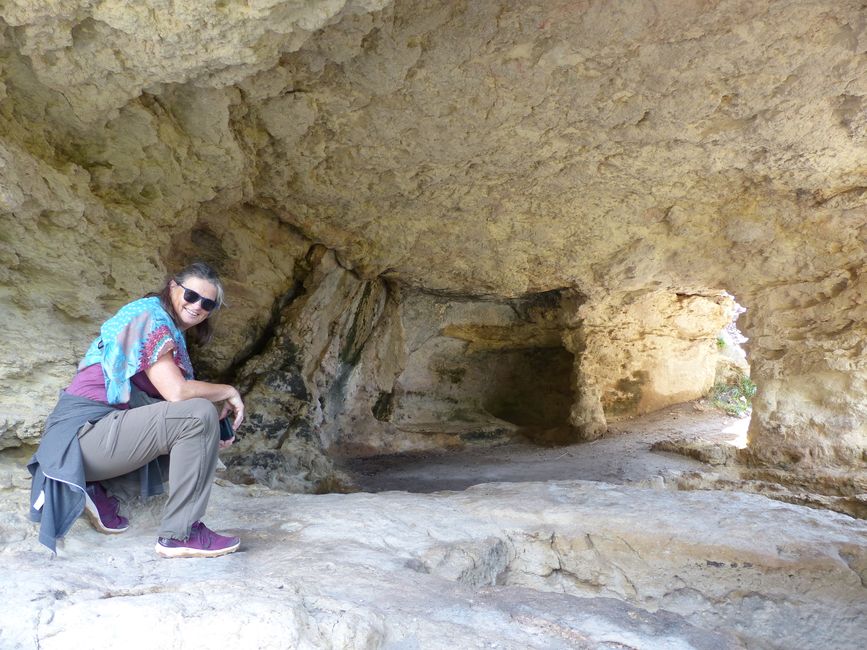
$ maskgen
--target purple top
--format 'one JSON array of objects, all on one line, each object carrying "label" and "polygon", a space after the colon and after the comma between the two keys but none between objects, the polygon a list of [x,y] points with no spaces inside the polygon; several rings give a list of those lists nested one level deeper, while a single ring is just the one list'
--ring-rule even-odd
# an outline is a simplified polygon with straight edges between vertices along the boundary
[{"label": "purple top", "polygon": [[[78,372],[69,386],[65,391],[70,394],[107,404],[107,393],[101,364],[97,363],[88,366]],[[143,370],[132,376],[131,381],[138,388],[153,398],[163,399],[159,392],[150,381]],[[114,406],[121,409],[126,409],[130,406],[126,403]]]},{"label": "purple top", "polygon": [[133,376],[153,366],[164,353],[171,351],[173,361],[187,381],[193,379],[194,374],[187,350],[185,336],[173,320],[171,314],[163,307],[159,296],[149,296],[124,305],[117,313],[102,324],[99,335],[94,339],[78,366],[78,371],[94,364],[101,364],[108,404],[124,404],[130,402],[131,380]]}]

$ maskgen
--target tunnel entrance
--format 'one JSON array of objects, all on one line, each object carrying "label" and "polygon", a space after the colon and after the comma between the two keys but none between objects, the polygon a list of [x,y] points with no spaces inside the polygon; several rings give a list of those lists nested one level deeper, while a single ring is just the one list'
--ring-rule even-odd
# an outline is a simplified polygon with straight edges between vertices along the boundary
[{"label": "tunnel entrance", "polygon": [[709,394],[709,398],[716,407],[733,416],[740,417],[750,414],[752,399],[756,391],[755,385],[750,378],[750,370],[744,345],[748,340],[737,327],[737,320],[747,310],[735,301],[730,322],[719,333],[716,341],[719,357],[717,363],[714,387]]},{"label": "tunnel entrance", "polygon": [[405,311],[413,320],[403,323],[406,331],[417,332],[417,345],[411,346],[404,369],[397,378],[386,409],[378,408],[380,420],[387,409],[387,419],[403,435],[434,434],[443,446],[510,440],[530,429],[567,427],[574,400],[574,356],[564,347],[561,320],[560,297],[556,291],[513,300],[449,300],[423,294],[411,299]]},{"label": "tunnel entrance", "polygon": [[747,309],[739,304],[733,296],[730,296],[734,304],[730,320],[718,334],[716,344],[718,355],[714,385],[705,400],[735,420],[721,432],[728,436],[726,443],[741,450],[747,446],[747,433],[752,410],[752,400],[758,390],[750,377],[750,368],[744,346],[748,339],[742,333],[736,324],[739,318]]},{"label": "tunnel entrance", "polygon": [[487,378],[480,397],[483,408],[493,416],[521,427],[548,428],[567,425],[573,399],[572,380],[574,356],[563,347],[506,351],[499,353],[484,353],[478,364]]}]

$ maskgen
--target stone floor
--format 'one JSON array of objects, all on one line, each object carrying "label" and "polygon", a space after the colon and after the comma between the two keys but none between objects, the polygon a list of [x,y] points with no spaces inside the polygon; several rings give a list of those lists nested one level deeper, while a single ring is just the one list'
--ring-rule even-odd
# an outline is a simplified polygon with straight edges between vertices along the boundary
[{"label": "stone floor", "polygon": [[239,553],[212,560],[162,560],[153,551],[161,500],[125,505],[133,526],[121,536],[102,536],[79,519],[54,557],[36,542],[36,527],[27,521],[27,477],[21,461],[5,456],[0,472],[0,630],[0,649],[237,647],[242,648],[546,648],[708,648],[861,649],[867,627],[867,523],[840,514],[777,502],[757,495],[713,491],[683,492],[589,481],[486,483],[458,492],[419,494],[399,492],[311,495],[288,494],[217,482],[206,522],[214,528],[239,534],[244,539]]},{"label": "stone floor", "polygon": [[341,465],[356,486],[365,491],[402,490],[413,492],[430,492],[440,490],[461,490],[472,485],[488,482],[516,482],[558,480],[589,480],[620,484],[648,481],[658,477],[686,472],[705,472],[711,469],[719,473],[737,475],[720,467],[712,468],[706,463],[678,454],[653,451],[654,444],[693,440],[733,450],[745,444],[749,417],[733,418],[699,401],[674,406],[631,420],[613,423],[604,437],[592,442],[566,445],[542,446],[528,442],[516,442],[494,446],[470,446],[460,451],[419,453],[344,460]]}]

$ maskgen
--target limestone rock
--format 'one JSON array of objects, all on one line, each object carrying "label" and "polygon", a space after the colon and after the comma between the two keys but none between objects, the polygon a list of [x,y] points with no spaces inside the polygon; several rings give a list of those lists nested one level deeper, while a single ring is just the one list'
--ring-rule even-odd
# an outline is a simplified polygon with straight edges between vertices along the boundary
[{"label": "limestone rock", "polygon": [[[814,475],[809,475],[799,484],[790,477],[763,470],[758,470],[740,467],[737,473],[741,477],[722,476],[718,473],[689,471],[657,477],[658,487],[682,490],[731,490],[762,495],[779,501],[842,513],[858,519],[867,519],[867,479],[861,477],[853,481],[851,477],[826,475],[823,482]],[[673,446],[654,445],[654,449],[672,451],[705,460],[714,464],[728,464],[732,453],[721,446],[715,450],[693,446],[686,447],[680,443]],[[726,463],[713,463],[714,457]]]},{"label": "limestone rock", "polygon": [[[203,365],[209,374],[234,376],[266,342],[272,313],[296,284],[295,264],[311,244],[326,246],[363,287],[388,287],[393,301],[404,288],[471,301],[509,301],[550,294],[582,296],[588,327],[652,296],[733,296],[748,309],[744,327],[757,394],[750,439],[753,462],[799,473],[838,467],[862,473],[867,465],[867,369],[864,364],[867,234],[864,166],[867,33],[860,0],[725,0],[712,4],[638,1],[611,7],[591,3],[447,2],[363,0],[318,2],[94,2],[13,0],[0,7],[0,296],[5,337],[0,355],[0,446],[34,439],[46,410],[99,322],[119,305],[145,291],[181,258],[200,248],[223,260],[232,289],[250,288],[227,319],[234,333]],[[618,327],[608,320],[599,329],[571,332],[564,349],[575,358],[570,425],[588,439],[603,434],[607,419],[699,392],[704,373],[688,391],[679,360],[689,355],[681,339],[675,357],[659,355],[658,339],[642,338],[643,350],[601,345]],[[401,356],[356,375],[338,394],[353,415],[379,402],[384,413]],[[399,305],[378,299],[370,302],[384,329],[399,338]],[[487,346],[507,340],[483,322],[451,333]],[[358,445],[389,433],[364,413]],[[703,368],[712,356],[695,339],[689,348]],[[326,446],[348,430],[322,429]],[[329,355],[321,376],[340,378]],[[299,360],[309,382],[312,357]],[[603,375],[603,359],[614,364],[614,376]],[[41,350],[21,343],[38,335]]]},{"label": "limestone rock", "polygon": [[660,441],[651,446],[651,450],[677,453],[691,457],[711,465],[729,465],[734,464],[737,458],[738,447],[725,443],[713,443],[697,439],[677,439]]},{"label": "limestone rock", "polygon": [[511,300],[450,299],[442,296],[405,292],[400,312],[406,343],[404,367],[380,398],[388,401],[388,413],[378,417],[393,425],[402,438],[411,439],[407,434],[447,434],[453,439],[445,443],[456,446],[479,441],[505,439],[519,431],[567,425],[569,406],[572,400],[572,376],[574,360],[562,344],[562,313],[559,294],[554,293]]},{"label": "limestone rock", "polygon": [[152,554],[160,502],[131,509],[132,529],[120,536],[101,536],[82,521],[73,526],[54,562],[36,541],[34,526],[26,521],[26,494],[20,466],[11,483],[0,489],[0,596],[6,604],[0,613],[0,645],[11,650],[91,645],[94,624],[100,626],[102,643],[128,643],[130,638],[147,638],[149,643],[225,643],[227,638],[264,648],[478,647],[541,648],[720,648],[831,647],[847,650],[862,646],[867,564],[867,524],[841,515],[771,501],[759,496],[718,492],[674,492],[583,482],[481,485],[461,493],[418,495],[399,493],[303,496],[228,485],[215,485],[207,524],[242,536],[240,552],[217,560],[160,560]]},{"label": "limestone rock", "polygon": [[586,438],[593,439],[603,431],[607,420],[616,420],[649,412],[672,404],[693,400],[705,395],[715,382],[718,353],[715,342],[719,331],[731,321],[735,309],[733,300],[726,295],[708,296],[655,291],[607,297],[599,301],[590,300],[578,307],[574,317],[574,327],[566,332],[565,340],[576,356],[577,389],[584,397],[575,403],[571,417],[574,424],[582,430]]},{"label": "limestone rock", "polygon": [[[327,424],[332,423],[354,391],[348,386],[363,349],[380,319],[387,293],[381,283],[362,281],[340,267],[333,252],[314,247],[307,253],[303,280],[281,308],[266,346],[241,369],[239,379],[249,409],[250,435],[244,435],[227,462],[236,479],[246,473],[251,476],[258,473],[260,481],[273,486],[287,486],[294,480],[310,489],[324,481],[335,481],[330,462],[321,454],[332,442]],[[278,452],[258,456],[253,451],[263,446]]]},{"label": "limestone rock", "polygon": [[863,471],[867,460],[867,361],[863,353],[867,312],[867,278],[859,269],[843,268],[807,291],[800,285],[785,285],[768,290],[761,295],[767,306],[767,314],[758,319],[748,313],[752,376],[757,386],[750,432],[750,449],[757,458],[781,467],[838,466]]},{"label": "limestone rock", "polygon": [[181,84],[205,79],[227,85],[276,63],[281,53],[295,49],[314,31],[342,12],[349,14],[379,9],[385,3],[380,0],[362,0],[355,2],[332,0],[311,5],[281,0],[261,0],[244,7],[215,0],[168,5],[158,2],[145,4],[124,0],[91,4],[69,0],[58,2],[12,0],[4,4],[2,17],[7,24],[16,28],[18,47],[28,58],[41,83],[63,93],[71,109],[70,119],[86,125],[104,118],[147,90],[163,84]]}]

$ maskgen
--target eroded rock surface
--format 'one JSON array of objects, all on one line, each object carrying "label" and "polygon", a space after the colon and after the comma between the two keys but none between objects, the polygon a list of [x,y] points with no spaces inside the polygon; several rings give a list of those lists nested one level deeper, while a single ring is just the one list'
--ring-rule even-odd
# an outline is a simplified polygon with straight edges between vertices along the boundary
[{"label": "eroded rock surface", "polygon": [[[417,294],[504,305],[554,294],[577,303],[558,347],[529,335],[536,362],[558,368],[536,384],[572,394],[568,429],[584,439],[603,434],[607,420],[690,396],[705,388],[713,334],[678,325],[683,313],[718,318],[718,297],[726,290],[748,309],[743,325],[758,393],[750,436],[750,461],[797,474],[837,469],[862,474],[867,466],[867,361],[863,352],[867,314],[867,181],[864,170],[867,31],[862,2],[724,0],[711,5],[687,2],[578,3],[358,1],[154,2],[54,2],[6,2],[0,10],[0,295],[4,344],[0,350],[0,447],[34,442],[53,399],[103,318],[193,254],[213,262],[227,278],[233,307],[223,318],[231,334],[199,360],[205,375],[249,380],[253,408],[262,418],[250,435],[280,441],[279,429],[313,427],[297,453],[306,459],[286,484],[311,490],[327,473],[321,450],[339,444],[390,449],[428,444],[411,430],[412,409],[447,403],[449,380],[425,384],[403,323]],[[482,389],[467,402],[481,403],[486,436],[510,428],[488,423],[532,416],[526,408],[504,409]],[[510,341],[491,332],[507,319],[445,325],[439,336],[465,341]],[[343,279],[304,266],[313,245],[331,249]],[[272,335],[282,324],[296,329],[306,348],[281,352]],[[265,448],[274,467],[287,467],[285,442]],[[399,387],[405,383],[429,391],[418,403]],[[504,351],[490,367],[502,378],[510,367]],[[560,368],[571,353],[574,366],[567,391]],[[666,327],[667,345],[654,344],[653,322]],[[665,305],[676,296],[695,297],[672,312]],[[636,318],[636,304],[663,311]],[[312,297],[336,300],[316,313]]]},{"label": "eroded rock surface", "polygon": [[[194,352],[200,375],[241,385],[251,413],[240,443],[225,458],[229,478],[302,492],[341,490],[346,482],[329,457],[484,444],[522,434],[557,443],[594,439],[619,420],[704,393],[715,375],[716,336],[739,301],[756,395],[747,451],[756,491],[772,492],[779,481],[826,496],[778,492],[775,497],[862,514],[867,451],[867,199],[864,151],[867,141],[867,23],[861,0],[722,0],[718,2],[567,2],[371,0],[133,1],[9,0],[0,14],[0,449],[37,442],[44,418],[104,318],[194,256],[212,263],[226,280],[229,303],[214,347]],[[151,553],[159,503],[133,508],[133,530],[108,539],[77,523],[57,559],[38,546],[25,514],[26,479],[20,466],[0,474],[0,647],[87,647],[97,626],[104,646],[122,646],[132,638],[217,644],[240,634],[259,647],[762,648],[861,648],[867,619],[867,532],[862,521],[747,495],[712,491],[687,493],[572,482],[480,486],[463,493],[300,496],[226,484],[216,488],[209,524],[243,534],[244,552],[216,561],[165,562]],[[662,485],[745,489],[705,474]]]},{"label": "eroded rock surface", "polygon": [[513,648],[861,648],[867,609],[867,524],[842,515],[774,502],[758,496],[720,492],[674,492],[578,481],[481,485],[463,492],[426,495],[398,493],[304,496],[229,485],[215,485],[207,522],[243,536],[241,551],[216,560],[162,560],[152,552],[161,501],[128,508],[134,526],[122,536],[100,536],[82,520],[75,524],[55,559],[36,542],[35,527],[27,521],[24,469],[6,464],[0,476],[0,596],[6,604],[0,611],[0,646],[11,649],[88,647],[98,626],[102,644],[128,643],[131,638],[146,638],[152,644],[225,642],[229,638],[262,648],[498,647]]}]

